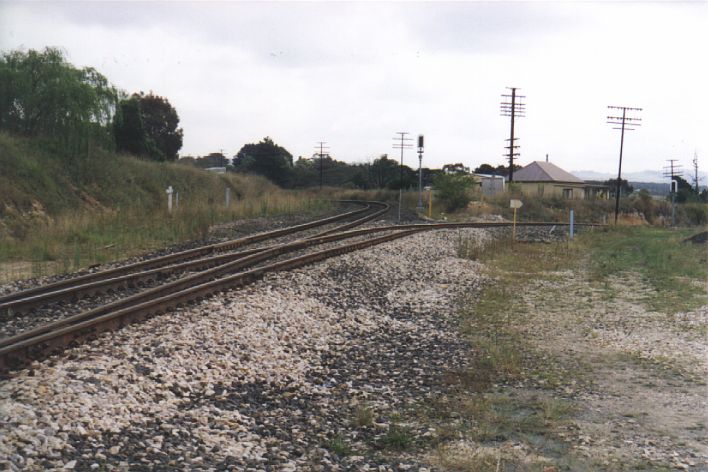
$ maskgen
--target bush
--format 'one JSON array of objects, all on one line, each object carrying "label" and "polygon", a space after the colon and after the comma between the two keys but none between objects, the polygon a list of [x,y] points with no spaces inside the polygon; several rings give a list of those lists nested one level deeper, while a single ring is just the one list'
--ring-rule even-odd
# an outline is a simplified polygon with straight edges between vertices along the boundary
[{"label": "bush", "polygon": [[451,212],[459,209],[466,208],[472,199],[472,189],[475,183],[474,179],[471,175],[465,174],[442,174],[435,177],[434,184],[438,199],[445,205],[447,211]]},{"label": "bush", "polygon": [[683,214],[681,219],[690,225],[703,225],[708,224],[708,205],[700,203],[688,203],[679,206],[680,210],[679,211]]}]

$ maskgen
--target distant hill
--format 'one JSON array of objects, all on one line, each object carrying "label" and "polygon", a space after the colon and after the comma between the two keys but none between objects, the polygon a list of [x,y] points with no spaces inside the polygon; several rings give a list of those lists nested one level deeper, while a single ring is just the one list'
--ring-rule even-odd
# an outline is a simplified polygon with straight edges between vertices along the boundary
[{"label": "distant hill", "polygon": [[668,196],[670,187],[668,183],[646,182],[636,182],[630,180],[630,185],[636,190],[640,190],[645,189],[654,195],[663,196]]},{"label": "distant hill", "polygon": [[[622,178],[631,182],[646,183],[665,183],[668,187],[668,178],[663,176],[663,171],[646,170],[637,172],[623,172]],[[572,174],[585,180],[604,181],[616,178],[616,173],[603,173],[590,170],[579,170],[577,171],[571,171]],[[708,173],[699,171],[699,179],[704,185],[708,180]],[[692,183],[692,176],[684,173],[683,177],[690,183]]]},{"label": "distant hill", "polygon": [[[645,189],[654,195],[661,196],[665,196],[669,194],[669,182],[668,178],[664,177],[662,172],[647,170],[645,171],[623,173],[622,178],[628,180],[635,190]],[[616,174],[603,173],[592,171],[571,171],[572,174],[587,181],[602,182],[616,178]],[[708,182],[708,173],[698,171],[701,184],[699,187],[702,190],[708,187],[703,183]],[[692,184],[692,177],[684,175],[688,182]]]}]

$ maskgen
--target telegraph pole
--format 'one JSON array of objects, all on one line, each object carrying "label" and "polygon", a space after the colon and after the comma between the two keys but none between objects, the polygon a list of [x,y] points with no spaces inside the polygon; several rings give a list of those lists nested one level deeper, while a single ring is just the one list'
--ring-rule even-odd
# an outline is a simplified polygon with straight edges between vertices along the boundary
[{"label": "telegraph pole", "polygon": [[670,189],[672,208],[672,226],[676,226],[675,205],[675,200],[676,194],[678,190],[678,182],[676,178],[682,174],[681,165],[676,164],[677,159],[667,159],[668,165],[664,167],[664,176],[670,178]]},{"label": "telegraph pole", "polygon": [[627,111],[634,112],[642,111],[642,108],[635,108],[620,106],[608,106],[608,109],[617,110],[622,110],[622,116],[607,116],[607,123],[621,126],[613,128],[614,129],[621,130],[621,137],[617,183],[616,190],[615,215],[615,226],[618,221],[619,204],[621,184],[621,173],[623,150],[624,132],[636,129],[629,126],[641,126],[641,118],[631,117],[627,116]]},{"label": "telegraph pole", "polygon": [[400,223],[401,217],[402,196],[403,176],[403,157],[404,149],[408,149],[412,147],[410,143],[412,140],[412,138],[407,138],[408,132],[396,132],[398,136],[393,138],[394,140],[393,149],[400,149],[401,152],[400,157],[400,165],[399,188],[398,220]]},{"label": "telegraph pole", "polygon": [[419,134],[418,139],[418,144],[419,170],[418,197],[418,204],[417,208],[419,211],[423,209],[422,196],[422,160],[424,145],[424,136]]},{"label": "telegraph pole", "polygon": [[514,151],[520,147],[514,143],[519,138],[515,138],[515,118],[525,117],[525,104],[522,102],[525,96],[517,95],[518,88],[514,87],[506,87],[511,90],[511,94],[502,94],[501,111],[501,116],[506,116],[510,117],[510,131],[509,146],[504,147],[509,149],[508,155],[509,161],[509,182],[513,182],[513,165],[514,157],[518,157],[520,154]]},{"label": "telegraph pole", "polygon": [[694,157],[692,163],[693,163],[694,175],[694,183],[696,195],[699,195],[699,184],[698,167],[698,163],[697,154],[694,150]]},{"label": "telegraph pole", "polygon": [[315,143],[318,145],[314,148],[319,149],[319,153],[314,154],[319,157],[319,169],[320,179],[319,186],[322,190],[323,182],[323,159],[324,155],[330,155],[324,152],[330,149],[326,146],[327,142],[320,142]]}]

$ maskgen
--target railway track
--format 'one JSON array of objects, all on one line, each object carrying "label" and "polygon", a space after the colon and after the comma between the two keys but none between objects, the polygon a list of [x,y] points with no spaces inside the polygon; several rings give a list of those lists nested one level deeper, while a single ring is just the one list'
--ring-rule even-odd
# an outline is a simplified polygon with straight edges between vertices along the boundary
[{"label": "railway track", "polygon": [[[256,234],[224,242],[206,245],[98,272],[92,273],[13,293],[0,297],[0,315],[11,316],[26,313],[30,310],[60,301],[72,301],[97,294],[132,287],[136,288],[144,284],[168,277],[173,274],[196,270],[202,270],[254,254],[265,249],[260,248],[236,252],[229,252],[254,243],[269,240],[328,225],[353,217],[358,217],[353,221],[319,233],[309,238],[314,238],[355,227],[380,216],[389,209],[389,205],[379,202],[340,201],[344,203],[363,204],[363,208],[307,223]],[[367,212],[371,214],[360,217]]]},{"label": "railway track", "polygon": [[[20,367],[29,361],[43,358],[69,345],[94,337],[103,332],[117,329],[131,322],[165,312],[170,309],[209,296],[217,292],[235,288],[254,282],[268,273],[301,267],[324,259],[407,236],[420,231],[455,228],[490,228],[509,227],[512,223],[447,223],[398,225],[354,230],[350,228],[375,218],[389,208],[379,205],[379,209],[368,215],[334,229],[324,231],[316,235],[290,242],[232,253],[214,255],[147,270],[91,281],[73,289],[81,293],[97,289],[90,284],[102,284],[100,289],[136,281],[162,270],[177,270],[175,266],[187,267],[198,272],[93,309],[45,324],[4,339],[0,339],[0,373]],[[273,262],[274,258],[326,244],[361,237],[365,239]],[[70,294],[71,288],[64,287],[40,294],[46,300]],[[517,223],[517,226],[563,226],[563,223]],[[230,244],[245,245],[235,240],[210,247]],[[18,299],[28,301],[27,297],[13,299],[16,304]],[[286,228],[269,234],[292,229]],[[387,233],[379,236],[372,236],[377,233]],[[199,252],[202,247],[191,251]]]}]

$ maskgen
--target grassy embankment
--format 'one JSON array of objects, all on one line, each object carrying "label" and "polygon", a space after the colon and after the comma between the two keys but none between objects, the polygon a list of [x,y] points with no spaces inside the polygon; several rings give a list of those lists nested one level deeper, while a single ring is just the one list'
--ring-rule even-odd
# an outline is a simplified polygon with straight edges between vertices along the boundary
[{"label": "grassy embankment", "polygon": [[[498,241],[484,251],[462,242],[459,255],[483,262],[488,277],[492,280],[478,297],[460,302],[460,329],[472,347],[469,369],[446,374],[451,391],[431,405],[422,408],[421,420],[437,428],[437,438],[429,458],[444,470],[498,471],[503,470],[629,470],[662,467],[666,464],[649,463],[640,458],[619,460],[610,455],[596,457],[572,446],[578,418],[587,414],[582,403],[575,400],[575,392],[594,382],[593,366],[598,356],[604,359],[603,368],[624,370],[616,364],[637,355],[631,348],[626,353],[596,342],[594,329],[577,325],[585,323],[590,327],[602,320],[593,321],[591,305],[601,303],[600,312],[610,311],[623,304],[613,305],[612,297],[628,295],[612,293],[615,286],[638,276],[644,295],[630,299],[669,327],[674,313],[694,309],[707,303],[708,257],[705,247],[681,242],[696,230],[673,231],[646,227],[623,227],[584,234],[570,243],[538,244],[512,244],[508,241]],[[653,362],[664,370],[663,361],[642,357],[642,365]],[[564,351],[555,343],[566,341],[569,347]],[[524,292],[535,291],[530,304]],[[578,280],[568,285],[564,282],[569,276]],[[702,336],[698,331],[687,336]]]},{"label": "grassy embankment", "polygon": [[[326,209],[328,203],[314,193],[285,191],[260,177],[233,175],[217,175],[179,164],[149,162],[96,149],[89,158],[69,160],[57,157],[37,143],[0,134],[0,282],[21,278],[59,273],[122,258],[176,243],[205,237],[213,224],[244,218],[285,214],[319,213]],[[165,190],[170,185],[179,192],[179,208],[168,215]],[[231,188],[231,206],[225,207],[225,187]]]}]

